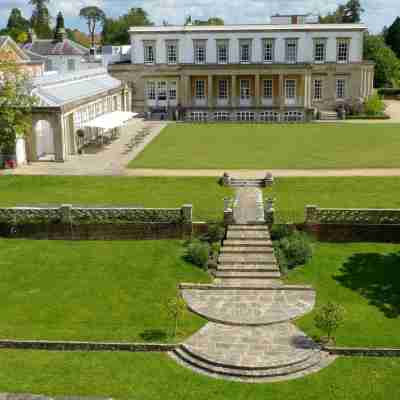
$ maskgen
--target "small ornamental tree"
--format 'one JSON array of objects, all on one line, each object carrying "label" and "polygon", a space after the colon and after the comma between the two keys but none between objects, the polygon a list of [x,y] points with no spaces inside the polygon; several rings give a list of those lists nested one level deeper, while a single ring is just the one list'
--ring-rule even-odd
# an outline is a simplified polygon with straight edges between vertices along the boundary
[{"label": "small ornamental tree", "polygon": [[340,326],[344,318],[344,310],[342,306],[333,302],[329,302],[320,308],[317,312],[314,319],[316,327],[327,335],[328,342],[335,341],[335,337],[334,335]]},{"label": "small ornamental tree", "polygon": [[31,124],[30,112],[32,107],[36,104],[36,98],[31,95],[31,83],[28,76],[20,71],[15,64],[6,62],[0,62],[0,152],[6,155],[13,155],[15,152],[16,139],[25,135]]},{"label": "small ornamental tree", "polygon": [[179,322],[183,319],[186,308],[186,304],[182,296],[178,295],[177,296],[172,298],[167,301],[166,305],[166,309],[168,314],[174,321],[173,337],[176,338],[178,332],[179,326]]}]

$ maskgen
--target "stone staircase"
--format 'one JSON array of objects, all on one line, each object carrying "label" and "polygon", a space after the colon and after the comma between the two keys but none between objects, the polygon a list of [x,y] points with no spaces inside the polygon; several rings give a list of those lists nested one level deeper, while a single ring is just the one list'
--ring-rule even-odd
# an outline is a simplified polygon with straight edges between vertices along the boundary
[{"label": "stone staircase", "polygon": [[230,182],[230,186],[233,187],[252,187],[261,188],[266,186],[265,179],[255,179],[235,178],[231,178]]},{"label": "stone staircase", "polygon": [[285,285],[281,279],[281,275],[275,255],[268,226],[264,224],[251,222],[256,220],[260,194],[258,188],[252,188],[240,182],[235,220],[239,223],[229,225],[219,254],[217,266],[212,272],[215,279],[211,284],[180,284],[181,293],[191,311],[209,321],[205,326],[170,353],[170,356],[182,365],[200,373],[217,378],[250,382],[266,382],[297,378],[315,372],[332,362],[332,357],[322,352],[316,344],[294,325],[291,321],[311,311],[315,303],[315,292],[310,286],[294,285]]}]

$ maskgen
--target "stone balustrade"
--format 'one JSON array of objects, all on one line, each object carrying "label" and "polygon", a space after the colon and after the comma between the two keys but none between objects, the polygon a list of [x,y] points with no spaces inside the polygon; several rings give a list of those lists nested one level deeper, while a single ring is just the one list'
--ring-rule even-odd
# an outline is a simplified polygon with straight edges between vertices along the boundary
[{"label": "stone balustrade", "polygon": [[305,219],[305,223],[310,225],[317,224],[340,224],[363,225],[400,225],[400,209],[351,209],[329,208],[320,208],[314,205],[306,205]]}]

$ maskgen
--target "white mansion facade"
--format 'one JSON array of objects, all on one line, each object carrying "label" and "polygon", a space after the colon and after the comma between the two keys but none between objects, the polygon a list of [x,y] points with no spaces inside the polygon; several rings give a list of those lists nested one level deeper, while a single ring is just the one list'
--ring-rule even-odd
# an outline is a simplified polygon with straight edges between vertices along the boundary
[{"label": "white mansion facade", "polygon": [[109,65],[110,72],[118,78],[130,82],[133,87],[133,107],[135,111],[166,112],[170,115],[179,115],[192,120],[245,120],[290,121],[312,118],[316,110],[334,110],[339,103],[358,101],[371,95],[373,88],[374,64],[363,60],[363,37],[366,27],[360,24],[322,24],[311,23],[282,25],[190,26],[135,27],[130,29],[131,43],[131,62]]}]

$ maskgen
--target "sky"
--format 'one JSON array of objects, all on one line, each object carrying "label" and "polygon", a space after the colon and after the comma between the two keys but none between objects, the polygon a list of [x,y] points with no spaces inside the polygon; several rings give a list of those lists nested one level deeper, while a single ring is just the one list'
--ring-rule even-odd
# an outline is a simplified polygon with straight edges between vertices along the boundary
[{"label": "sky", "polygon": [[[76,28],[86,31],[86,27],[83,20],[79,18],[79,11],[83,6],[96,5],[103,9],[108,16],[115,17],[125,13],[130,7],[142,7],[149,13],[151,20],[157,24],[161,24],[163,20],[167,20],[170,24],[183,24],[186,15],[190,15],[195,19],[207,19],[211,16],[223,17],[226,24],[253,23],[268,23],[270,15],[278,13],[288,14],[301,13],[325,14],[330,11],[335,10],[338,4],[344,3],[348,0],[50,0],[50,10],[53,17],[60,11],[63,11],[67,28]],[[390,25],[396,16],[400,16],[400,0],[361,0],[366,11],[363,16],[363,22],[367,24],[371,32],[380,32],[384,25]],[[21,9],[25,17],[30,17],[32,10],[28,0],[0,0],[0,27],[5,27],[11,8],[16,7]]]}]

